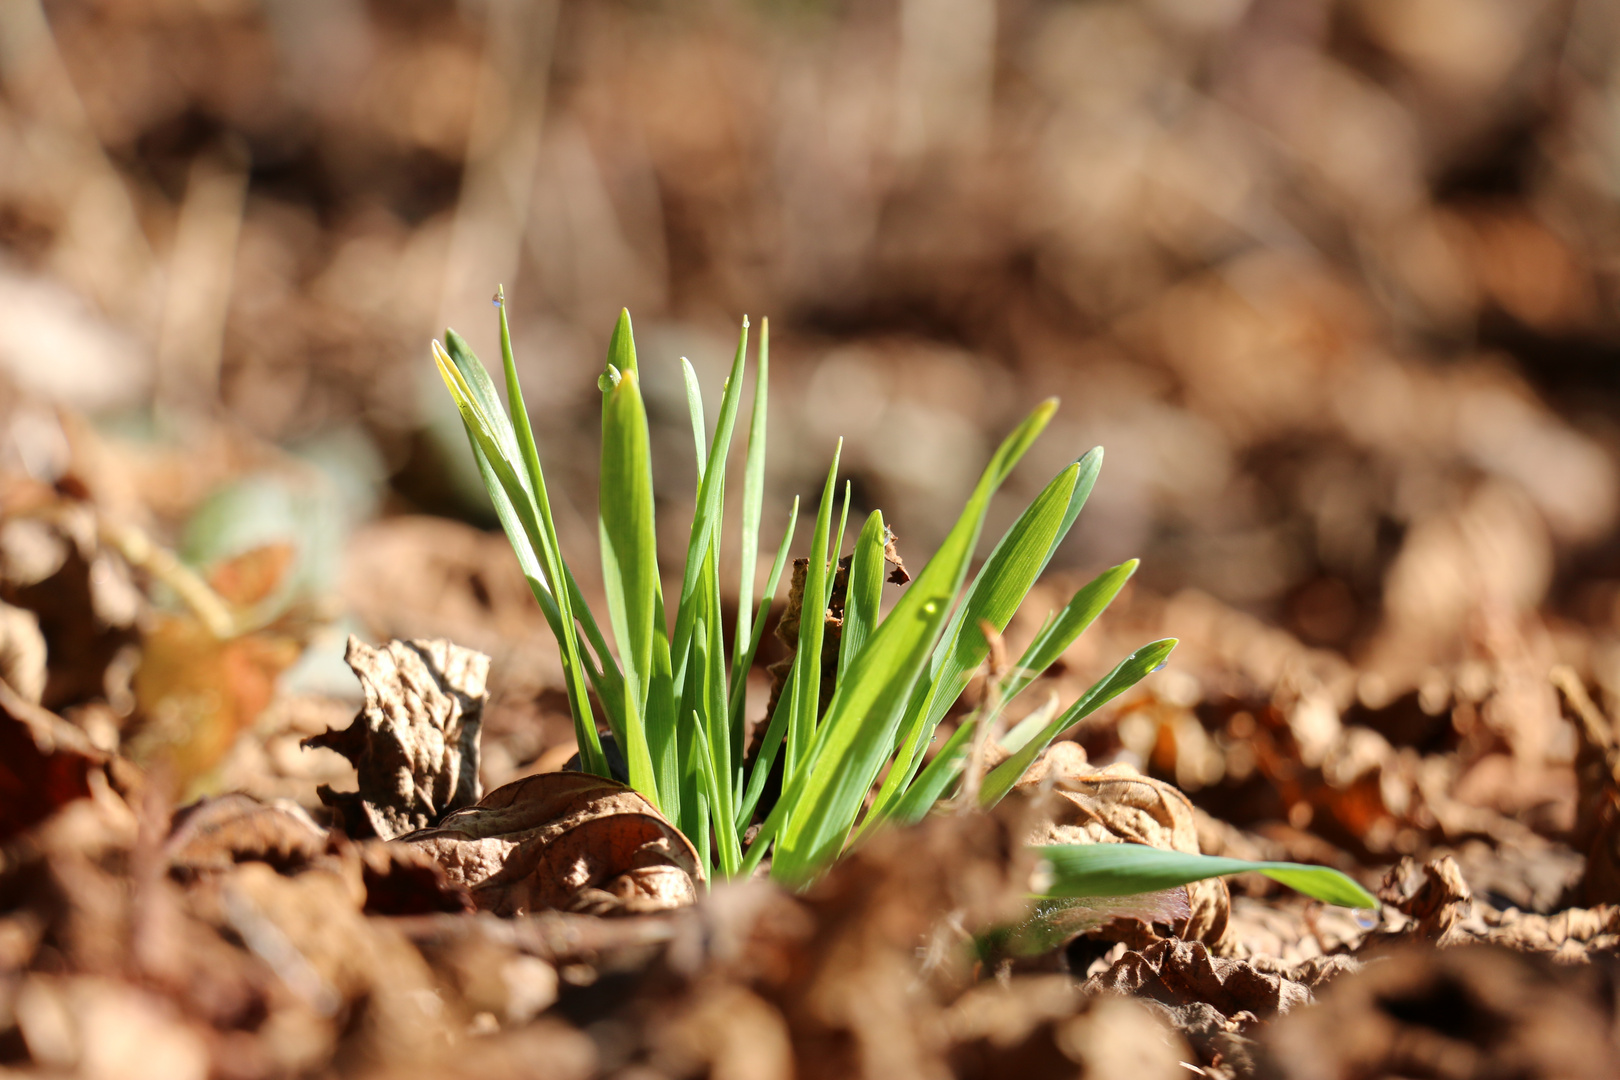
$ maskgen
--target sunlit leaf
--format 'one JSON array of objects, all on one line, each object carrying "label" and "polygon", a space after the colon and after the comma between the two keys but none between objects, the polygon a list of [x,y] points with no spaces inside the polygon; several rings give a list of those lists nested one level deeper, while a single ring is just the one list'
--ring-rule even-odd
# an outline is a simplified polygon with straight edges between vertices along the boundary
[{"label": "sunlit leaf", "polygon": [[1107,843],[1103,844],[1042,846],[1036,849],[1045,865],[1037,891],[1044,896],[1067,897],[1124,896],[1161,891],[1208,878],[1246,872],[1259,872],[1306,895],[1331,904],[1360,909],[1376,909],[1379,901],[1367,890],[1337,869],[1286,862],[1254,862],[1222,857],[1190,854],[1132,843]]}]

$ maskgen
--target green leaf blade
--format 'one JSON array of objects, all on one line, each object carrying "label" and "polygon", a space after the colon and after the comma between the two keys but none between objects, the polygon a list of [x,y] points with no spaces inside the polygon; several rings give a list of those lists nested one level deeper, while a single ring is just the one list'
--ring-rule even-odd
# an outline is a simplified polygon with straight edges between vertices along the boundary
[{"label": "green leaf blade", "polygon": [[796,495],[791,507],[787,529],[769,572],[766,585],[753,620],[746,648],[734,664],[731,676],[732,683],[731,694],[732,722],[734,729],[741,731],[745,718],[747,676],[753,665],[763,637],[765,622],[787,560],[796,527],[800,501]]},{"label": "green leaf blade", "polygon": [[1164,665],[1178,642],[1174,639],[1162,639],[1139,648],[1123,660],[1105,677],[1094,684],[1071,706],[988,774],[981,789],[981,802],[987,807],[995,805],[1019,780],[1032,762],[1060,733],[1078,722]]},{"label": "green leaf blade", "polygon": [[1051,666],[1081,635],[1110,604],[1137,569],[1138,560],[1133,559],[1104,571],[1076,592],[1067,604],[1035,637],[1001,684],[1000,691],[1003,701],[1010,701]]},{"label": "green leaf blade", "polygon": [[[704,559],[712,543],[717,546],[723,510],[725,466],[740,400],[746,355],[748,321],[744,318],[735,357],[726,382],[714,435],[700,472],[700,480],[691,528],[671,648],[674,665],[674,687],[677,695],[684,695],[692,633],[695,625],[696,597]],[[694,410],[694,427],[701,425],[700,412]],[[689,381],[689,390],[695,394],[695,385]],[[696,410],[702,409],[699,398]]]},{"label": "green leaf blade", "polygon": [[754,641],[752,611],[760,525],[762,519],[765,457],[767,441],[769,353],[769,319],[762,318],[760,327],[756,377],[745,463],[740,529],[738,602],[733,667],[734,674],[740,667],[745,675],[744,656],[751,665],[753,652],[749,642]]},{"label": "green leaf blade", "polygon": [[634,345],[628,312],[622,312],[610,345],[606,387],[603,394],[601,465],[598,517],[604,584],[610,616],[624,674],[625,750],[631,784],[657,806],[661,804],[646,731],[647,694],[652,680],[653,630],[661,589],[657,562],[649,428],[635,365]]},{"label": "green leaf blade", "polygon": [[841,438],[836,446],[826,479],[813,531],[801,602],[798,638],[794,663],[798,674],[786,738],[786,768],[790,774],[797,771],[813,739],[820,713],[821,663],[825,624],[826,596],[828,578],[827,551],[831,529],[831,516],[835,497],[837,471],[843,445]]},{"label": "green leaf blade", "polygon": [[454,354],[436,341],[431,344],[436,366],[462,417],[483,480],[534,592],[560,644],[576,738],[585,769],[603,777],[610,773],[597,735],[582,672],[589,667],[583,663],[571,610],[568,589],[554,596],[541,579],[572,581],[558,549],[547,503],[524,484],[516,441],[507,418],[500,411],[484,367],[453,331],[446,332]]},{"label": "green leaf blade", "polygon": [[960,589],[992,495],[1050,419],[1057,405],[1053,399],[1037,407],[1001,444],[944,542],[887,618],[883,620],[836,693],[804,765],[803,782],[793,781],[800,798],[779,836],[772,874],[791,880],[806,878],[839,851],[879,770],[893,753],[895,734],[911,691],[942,631]]},{"label": "green leaf blade", "polygon": [[921,766],[924,753],[941,719],[961,694],[990,649],[979,624],[988,621],[998,632],[1004,630],[1077,516],[1093,484],[1101,456],[1096,450],[1059,472],[1000,539],[959,605],[930,661],[930,675],[914,692],[902,724],[898,757],[878,794],[868,824],[874,824],[885,816]]},{"label": "green leaf blade", "polygon": [[1286,862],[1251,862],[1223,857],[1189,854],[1131,843],[1043,846],[1036,848],[1050,872],[1050,883],[1039,889],[1042,895],[1070,898],[1133,895],[1173,888],[1211,877],[1257,871],[1312,898],[1349,908],[1376,909],[1379,901],[1362,886],[1337,869]]},{"label": "green leaf blade", "polygon": [[842,681],[850,665],[878,624],[885,569],[884,548],[888,532],[881,511],[873,510],[857,538],[848,576],[837,674]]}]

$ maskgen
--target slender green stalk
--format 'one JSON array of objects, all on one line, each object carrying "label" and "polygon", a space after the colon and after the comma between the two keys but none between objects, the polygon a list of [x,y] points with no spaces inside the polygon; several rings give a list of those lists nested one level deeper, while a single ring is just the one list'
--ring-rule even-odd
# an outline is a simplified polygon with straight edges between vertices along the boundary
[{"label": "slender green stalk", "polygon": [[856,541],[847,582],[838,670],[839,680],[843,679],[853,658],[858,655],[879,621],[881,593],[885,570],[884,549],[887,533],[881,511],[873,510]]},{"label": "slender green stalk", "polygon": [[[763,318],[760,326],[757,369],[746,456],[740,526],[738,608],[733,667],[746,673],[758,640],[753,634],[752,603],[760,524],[762,518],[765,458],[767,438],[767,404],[769,361],[769,318]],[[774,584],[766,588],[767,603]]]},{"label": "slender green stalk", "polygon": [[1051,399],[1037,408],[1000,446],[951,532],[887,619],[882,622],[836,692],[806,758],[808,771],[804,788],[779,839],[772,873],[788,880],[801,880],[838,853],[876,775],[892,752],[903,709],[950,614],[950,607],[960,588],[992,495],[1049,421],[1057,405]]},{"label": "slender green stalk", "polygon": [[837,470],[842,447],[841,438],[835,449],[822,494],[812,538],[801,602],[798,639],[795,661],[797,673],[794,702],[787,733],[786,767],[790,773],[796,770],[814,734],[819,714],[821,658],[825,626],[826,592],[828,576],[827,554]]},{"label": "slender green stalk", "polygon": [[[566,576],[543,486],[537,495],[525,486],[512,464],[520,454],[510,423],[498,424],[499,410],[488,375],[456,335],[447,331],[447,342],[469,361],[468,367],[476,382],[470,382],[452,354],[434,342],[434,354],[438,369],[461,414],[486,483],[521,560],[526,552],[531,566],[524,568],[537,598],[545,597],[542,606],[562,647],[568,696],[582,760],[590,771],[605,776],[609,772],[589,708],[567,589],[554,596],[544,587],[547,581],[561,580]],[[521,528],[521,543],[511,527],[515,521]]]},{"label": "slender green stalk", "polygon": [[598,511],[604,586],[624,676],[625,742],[623,746],[632,785],[658,807],[661,798],[648,744],[647,697],[651,683],[655,616],[661,595],[651,474],[650,432],[640,388],[629,315],[623,312],[615,329],[603,382],[601,489]]},{"label": "slender green stalk", "polygon": [[695,602],[703,561],[712,542],[717,544],[723,510],[724,469],[742,389],[748,325],[744,319],[733,364],[726,382],[714,435],[701,476],[690,536],[674,632],[671,638],[671,652],[674,663],[674,689],[677,696],[684,695],[692,631],[695,625]]},{"label": "slender green stalk", "polygon": [[836,578],[837,566],[842,556],[843,540],[847,522],[852,489],[851,481],[846,480],[841,504],[839,521],[828,561],[823,608],[830,606],[832,593]]},{"label": "slender green stalk", "polygon": [[763,636],[766,619],[784,569],[794,534],[799,510],[799,498],[795,496],[790,513],[788,526],[769,573],[765,589],[754,617],[746,651],[733,667],[731,694],[732,725],[737,739],[741,739],[746,701],[747,676],[753,665]]},{"label": "slender green stalk", "polygon": [[1095,449],[1055,477],[1000,540],[968,590],[931,659],[929,675],[915,690],[903,724],[898,755],[876,798],[868,826],[880,821],[915,775],[939,721],[959,696],[988,652],[988,644],[979,629],[981,622],[990,622],[999,633],[1005,627],[1067,533],[1092,488],[1103,455]]}]

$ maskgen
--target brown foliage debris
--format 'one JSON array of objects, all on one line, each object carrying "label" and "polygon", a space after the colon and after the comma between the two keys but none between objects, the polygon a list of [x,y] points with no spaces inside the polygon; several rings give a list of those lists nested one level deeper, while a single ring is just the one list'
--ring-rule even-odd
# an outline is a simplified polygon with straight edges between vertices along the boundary
[{"label": "brown foliage debris", "polygon": [[333,749],[353,763],[359,774],[358,792],[338,792],[324,785],[318,791],[323,802],[340,810],[350,836],[376,836],[387,841],[432,824],[451,812],[474,803],[481,794],[479,775],[479,734],[487,691],[488,656],[445,641],[393,641],[378,650],[350,635],[345,659],[362,683],[364,707],[349,727],[304,739],[304,746]]},{"label": "brown foliage debris", "polygon": [[449,815],[437,826],[404,835],[400,842],[436,860],[454,880],[469,889],[478,908],[509,916],[550,909],[598,914],[638,914],[691,905],[706,875],[690,842],[642,795],[625,785],[579,772],[537,774],[494,790],[474,805]]}]

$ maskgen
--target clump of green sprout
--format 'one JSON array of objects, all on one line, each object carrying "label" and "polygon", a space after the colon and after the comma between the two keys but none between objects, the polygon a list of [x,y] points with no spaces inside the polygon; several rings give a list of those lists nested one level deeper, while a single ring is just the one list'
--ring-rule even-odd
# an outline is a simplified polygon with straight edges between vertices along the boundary
[{"label": "clump of green sprout", "polygon": [[[454,330],[433,343],[434,360],[461,414],[484,485],[559,646],[582,768],[601,776],[612,775],[590,694],[624,759],[628,781],[681,829],[720,876],[748,875],[769,851],[772,876],[796,885],[812,879],[860,835],[887,822],[914,822],[957,790],[973,758],[974,738],[999,715],[984,708],[968,716],[930,757],[937,729],[1070,531],[1096,480],[1103,454],[1095,448],[1058,472],[1008,529],[970,580],[969,570],[993,495],[1055,414],[1056,400],[1043,401],[1000,443],[943,542],[886,614],[880,604],[889,532],[881,511],[872,511],[854,540],[843,588],[841,631],[833,644],[822,616],[833,597],[849,506],[848,486],[838,508],[838,452],[835,448],[812,525],[793,663],[750,762],[744,744],[747,680],[790,552],[799,510],[796,498],[756,607],[755,586],[763,515],[769,369],[768,323],[760,328],[743,462],[737,614],[729,633],[723,624],[720,543],[729,453],[745,400],[749,327],[745,318],[711,433],[693,366],[681,359],[698,464],[695,506],[672,614],[657,553],[650,431],[628,311],[617,319],[603,373],[599,522],[600,556],[612,649],[560,549],[542,466],[518,381],[504,299],[497,293],[506,409],[486,369]],[[999,738],[1006,758],[973,779],[968,795],[987,808],[1001,800],[1054,738],[1164,664],[1177,642],[1168,638],[1138,647],[1064,709],[1043,707]],[[1234,871],[1223,862],[1133,845],[1106,845],[1102,855],[1071,847],[1045,849],[1051,896],[1127,895]],[[1112,601],[1137,567],[1133,559],[1099,574],[1045,621],[1020,658],[997,674],[983,700],[1002,710],[1053,664]],[[1337,871],[1275,863],[1263,868],[1298,888],[1334,902],[1373,906],[1371,896]],[[781,760],[781,794],[745,844],[778,756]],[[823,703],[822,672],[835,670],[831,699]]]}]

